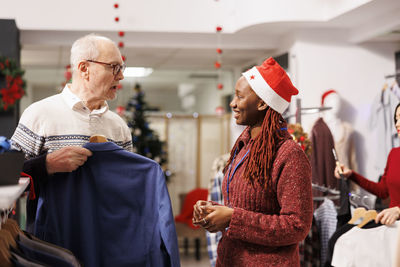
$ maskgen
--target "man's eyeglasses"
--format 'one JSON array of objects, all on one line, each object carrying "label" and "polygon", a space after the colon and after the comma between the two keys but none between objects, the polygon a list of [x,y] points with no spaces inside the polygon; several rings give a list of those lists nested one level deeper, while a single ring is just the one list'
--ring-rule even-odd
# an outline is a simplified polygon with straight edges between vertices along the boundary
[{"label": "man's eyeglasses", "polygon": [[87,62],[98,63],[96,64],[101,64],[109,66],[113,69],[113,75],[115,76],[121,71],[123,73],[126,67],[126,65],[125,64],[119,65],[121,64],[114,64],[108,63],[92,60],[86,60]]}]

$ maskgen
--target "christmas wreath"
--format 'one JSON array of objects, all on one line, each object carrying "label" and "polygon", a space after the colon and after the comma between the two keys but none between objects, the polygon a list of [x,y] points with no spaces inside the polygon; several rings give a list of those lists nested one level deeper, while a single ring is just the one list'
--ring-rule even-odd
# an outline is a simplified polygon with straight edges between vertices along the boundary
[{"label": "christmas wreath", "polygon": [[26,84],[22,77],[25,71],[18,67],[15,61],[4,56],[0,56],[0,82],[4,79],[5,83],[0,84],[0,109],[6,110],[14,105],[25,93],[25,88]]}]

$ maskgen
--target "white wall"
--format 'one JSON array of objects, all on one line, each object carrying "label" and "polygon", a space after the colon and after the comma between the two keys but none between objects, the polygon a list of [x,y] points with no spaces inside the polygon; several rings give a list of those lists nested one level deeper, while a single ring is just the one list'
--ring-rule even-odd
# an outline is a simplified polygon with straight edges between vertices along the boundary
[{"label": "white wall", "polygon": [[[343,99],[343,109],[339,117],[351,124],[357,133],[356,147],[360,173],[371,179],[376,179],[384,170],[377,170],[373,168],[374,153],[371,144],[378,141],[372,139],[368,125],[371,104],[375,96],[379,94],[385,81],[384,76],[395,72],[394,59],[394,52],[400,49],[400,44],[382,43],[370,43],[357,46],[342,42],[326,41],[320,35],[319,42],[309,36],[305,38],[299,37],[290,50],[292,66],[291,72],[294,73],[295,83],[300,92],[298,96],[302,101],[302,107],[313,107],[320,106],[321,96],[326,90],[335,89]],[[316,115],[302,115],[302,124],[305,130],[309,133],[318,116]]]}]

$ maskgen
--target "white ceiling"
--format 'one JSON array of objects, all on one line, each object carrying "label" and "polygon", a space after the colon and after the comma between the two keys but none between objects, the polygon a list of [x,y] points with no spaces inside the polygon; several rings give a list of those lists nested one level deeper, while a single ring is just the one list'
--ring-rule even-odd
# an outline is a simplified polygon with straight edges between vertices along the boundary
[{"label": "white ceiling", "polygon": [[[147,79],[149,85],[146,89],[176,89],[180,83],[193,73],[204,75],[215,74],[214,63],[218,57],[215,49],[219,46],[223,47],[222,61],[223,70],[228,71],[259,62],[269,56],[275,56],[280,49],[281,42],[307,32],[318,36],[319,33],[351,43],[376,42],[400,42],[400,0],[377,0],[369,2],[326,21],[310,21],[259,23],[241,29],[235,32],[222,34],[219,42],[216,33],[195,33],[140,31],[127,31],[123,40],[126,46],[121,50],[127,59],[127,66],[139,66],[155,68],[155,72]],[[21,62],[31,80],[37,79],[37,83],[44,82],[59,84],[63,79],[64,68],[69,62],[69,50],[72,42],[90,31],[61,31],[36,29],[21,29]],[[107,36],[116,41],[120,40],[116,32],[108,31],[100,31],[96,33]],[[164,81],[165,76],[170,77]]]}]

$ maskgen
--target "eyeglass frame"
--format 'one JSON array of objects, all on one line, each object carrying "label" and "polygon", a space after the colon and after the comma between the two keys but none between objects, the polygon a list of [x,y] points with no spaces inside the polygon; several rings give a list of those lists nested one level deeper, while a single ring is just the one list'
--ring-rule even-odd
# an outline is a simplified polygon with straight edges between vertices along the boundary
[{"label": "eyeglass frame", "polygon": [[[123,73],[126,67],[126,64],[115,64],[102,62],[94,60],[87,60],[89,59],[85,60],[85,61],[93,63],[101,64],[106,65],[112,68],[113,70],[113,74],[114,76],[118,75],[121,70]],[[119,67],[117,71],[116,72],[117,67]]]}]

